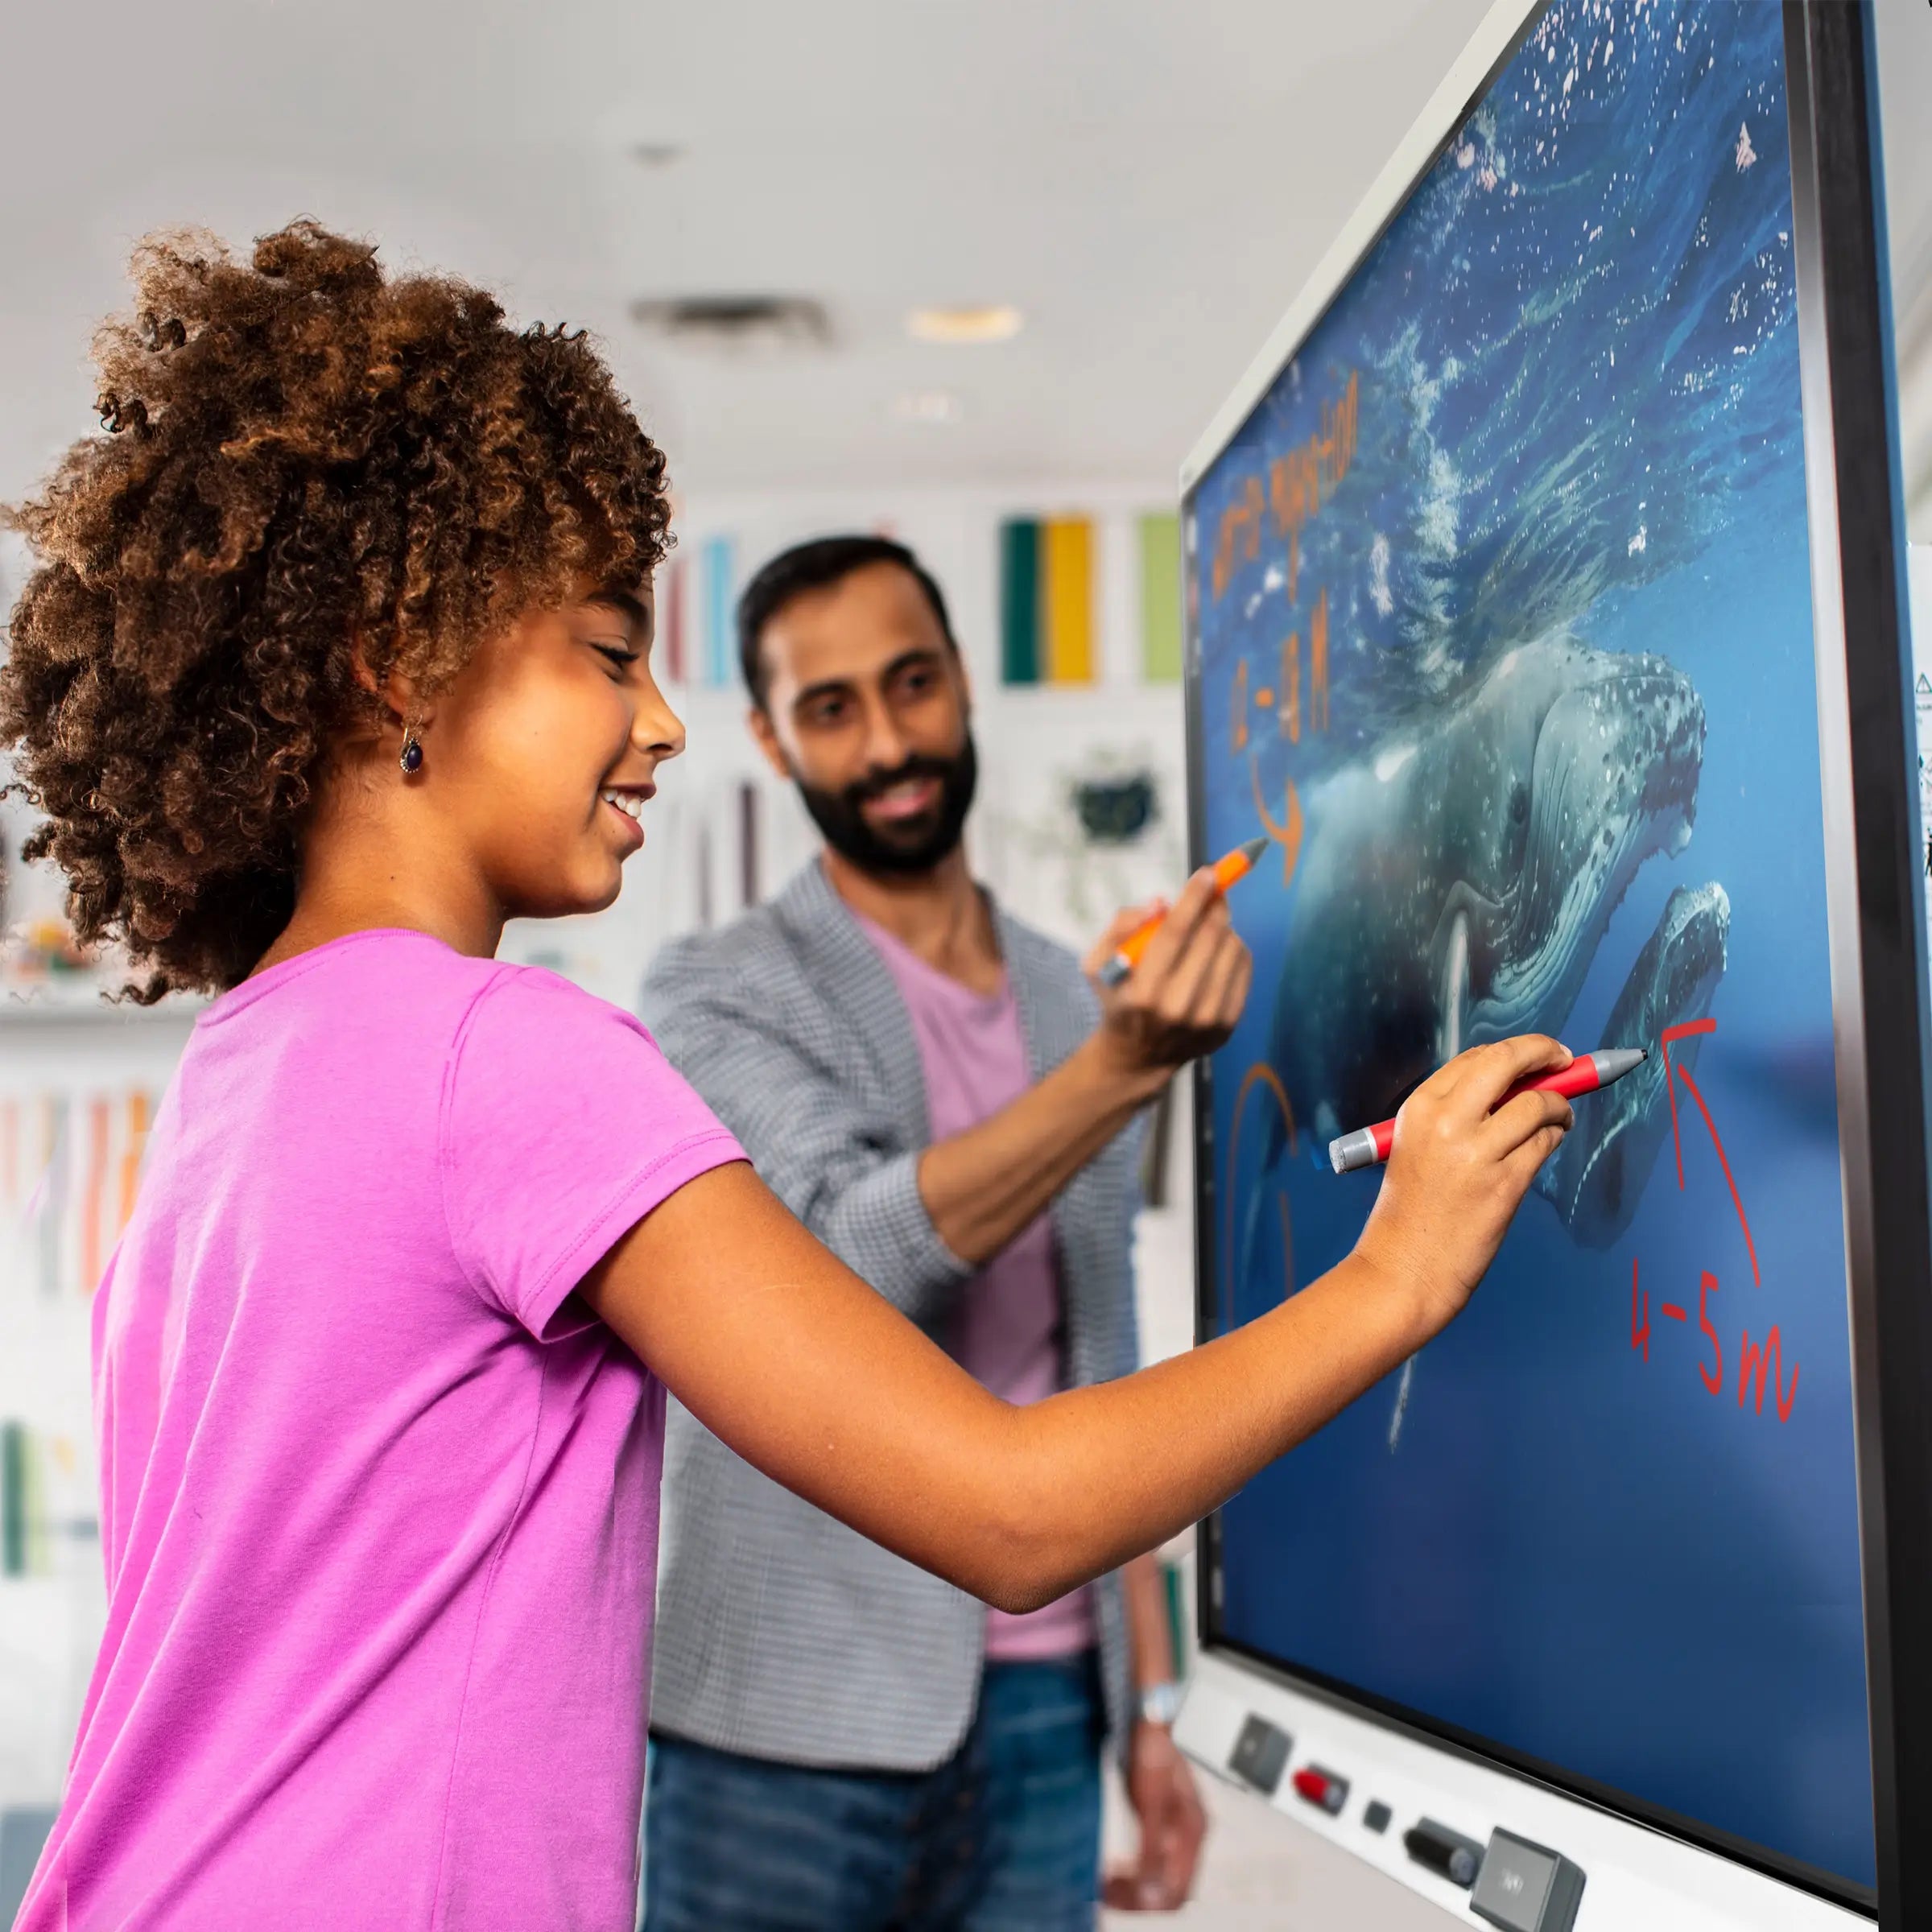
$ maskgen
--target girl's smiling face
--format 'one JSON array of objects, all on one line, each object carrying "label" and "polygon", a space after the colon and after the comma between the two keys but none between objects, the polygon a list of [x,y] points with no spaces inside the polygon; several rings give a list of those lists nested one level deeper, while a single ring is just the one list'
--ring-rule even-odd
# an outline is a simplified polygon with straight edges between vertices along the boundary
[{"label": "girl's smiling face", "polygon": [[656,685],[650,665],[654,610],[649,588],[597,590],[564,609],[531,612],[481,644],[461,671],[422,713],[422,770],[406,783],[419,791],[453,862],[472,866],[506,919],[556,916],[602,910],[618,896],[623,861],[644,842],[638,813],[654,794],[658,766],[684,749],[685,729]]}]

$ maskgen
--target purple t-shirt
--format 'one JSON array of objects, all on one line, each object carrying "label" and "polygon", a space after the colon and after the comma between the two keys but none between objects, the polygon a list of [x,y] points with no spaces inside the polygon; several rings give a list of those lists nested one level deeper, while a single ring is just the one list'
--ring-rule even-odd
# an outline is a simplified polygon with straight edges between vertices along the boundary
[{"label": "purple t-shirt", "polygon": [[200,1020],[156,1121],[138,1203],[96,1299],[93,1349],[109,1612],[59,1817],[18,1924],[26,1932],[140,1927],[374,1932],[602,1932],[630,1925],[656,1552],[664,1391],[572,1290],[614,1241],[675,1190],[741,1152],[631,1018],[548,973],[463,956],[424,935],[360,933],[287,960],[217,1000]]},{"label": "purple t-shirt", "polygon": [[[1017,1005],[1009,982],[987,997],[935,968],[877,923],[854,915],[888,968],[904,1001],[919,1050],[932,1139],[943,1140],[968,1130],[1018,1098],[1033,1082]],[[1064,1386],[1062,1296],[1050,1222],[1042,1215],[966,1283],[951,1344],[955,1358],[985,1386],[1009,1402],[1025,1405],[1058,1392]],[[1032,1613],[1018,1616],[989,1608],[985,1654],[993,1661],[1037,1661],[1075,1654],[1096,1641],[1091,1591],[1084,1587]]]}]

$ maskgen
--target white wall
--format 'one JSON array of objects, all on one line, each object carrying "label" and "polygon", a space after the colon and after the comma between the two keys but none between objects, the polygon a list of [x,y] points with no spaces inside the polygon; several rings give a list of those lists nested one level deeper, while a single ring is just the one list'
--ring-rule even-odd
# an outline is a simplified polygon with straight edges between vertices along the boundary
[{"label": "white wall", "polygon": [[1875,0],[1876,39],[1896,345],[1903,463],[1911,537],[1918,543],[1932,543],[1932,11],[1920,0]]}]

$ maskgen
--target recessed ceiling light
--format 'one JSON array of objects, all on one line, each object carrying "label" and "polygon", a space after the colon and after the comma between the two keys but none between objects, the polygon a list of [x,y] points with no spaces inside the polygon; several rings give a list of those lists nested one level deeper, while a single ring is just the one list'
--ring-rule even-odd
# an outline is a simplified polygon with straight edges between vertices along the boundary
[{"label": "recessed ceiling light", "polygon": [[647,333],[677,347],[740,353],[827,348],[832,341],[832,322],[822,303],[809,297],[733,294],[638,299],[630,305],[631,320]]},{"label": "recessed ceiling light", "polygon": [[926,306],[910,311],[906,321],[908,331],[916,340],[943,344],[974,344],[1009,341],[1020,332],[1024,320],[1020,309],[1009,304]]},{"label": "recessed ceiling light", "polygon": [[950,391],[935,390],[903,393],[894,399],[892,415],[899,421],[927,425],[946,425],[959,421],[963,411],[960,398]]}]

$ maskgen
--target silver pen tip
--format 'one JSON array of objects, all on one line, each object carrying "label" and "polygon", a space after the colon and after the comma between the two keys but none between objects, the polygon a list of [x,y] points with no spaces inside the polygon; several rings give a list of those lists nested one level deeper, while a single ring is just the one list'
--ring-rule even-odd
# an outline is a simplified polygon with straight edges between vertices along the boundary
[{"label": "silver pen tip", "polygon": [[1644,1048],[1599,1049],[1592,1056],[1598,1067],[1600,1078],[1605,1080],[1620,1078],[1648,1060],[1648,1050]]}]

